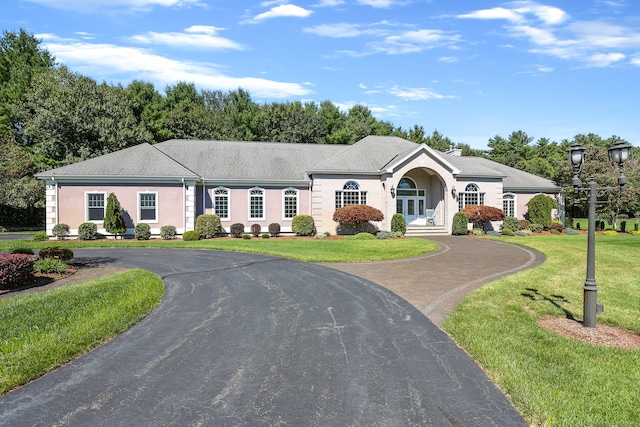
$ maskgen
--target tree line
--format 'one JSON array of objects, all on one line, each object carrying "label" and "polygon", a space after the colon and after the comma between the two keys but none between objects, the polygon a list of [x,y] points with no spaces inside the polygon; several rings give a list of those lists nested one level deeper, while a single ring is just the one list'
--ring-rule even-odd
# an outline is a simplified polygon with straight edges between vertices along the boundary
[{"label": "tree line", "polygon": [[[375,118],[369,107],[356,105],[344,111],[328,100],[319,103],[298,101],[261,104],[253,100],[248,92],[241,88],[229,91],[200,90],[191,82],[178,82],[159,91],[152,83],[136,80],[127,85],[99,83],[58,63],[34,35],[21,29],[17,31],[3,31],[0,41],[0,225],[10,209],[22,209],[19,216],[31,215],[44,205],[44,185],[32,176],[37,172],[91,158],[145,142],[152,144],[173,138],[286,142],[290,143],[351,144],[369,135],[391,135],[426,144],[440,152],[457,147],[465,156],[482,156],[563,183],[566,178],[566,150],[573,141],[590,146],[603,147],[619,138],[603,139],[596,135],[578,135],[571,141],[554,142],[542,137],[535,142],[524,131],[517,131],[505,138],[498,135],[488,140],[488,150],[473,149],[467,144],[453,141],[436,130],[429,134],[421,124],[405,129]],[[630,210],[629,204],[622,203],[620,210]],[[637,180],[632,177],[632,186],[636,186]]]}]

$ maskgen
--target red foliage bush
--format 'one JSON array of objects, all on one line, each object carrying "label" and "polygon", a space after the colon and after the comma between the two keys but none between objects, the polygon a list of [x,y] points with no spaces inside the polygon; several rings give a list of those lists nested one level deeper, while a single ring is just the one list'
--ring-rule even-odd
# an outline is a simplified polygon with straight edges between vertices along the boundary
[{"label": "red foliage bush", "polygon": [[379,210],[373,207],[366,205],[350,205],[337,209],[334,213],[333,220],[340,223],[351,224],[359,224],[371,221],[382,221],[384,217],[383,213]]},{"label": "red foliage bush", "polygon": [[484,230],[484,223],[491,221],[499,221],[504,220],[505,216],[502,210],[491,206],[479,205],[470,205],[465,207],[462,211],[468,215],[469,221],[475,224],[480,224]]},{"label": "red foliage bush", "polygon": [[10,289],[30,282],[33,278],[34,271],[33,262],[33,258],[31,255],[23,254],[5,254],[0,256],[0,289]]}]

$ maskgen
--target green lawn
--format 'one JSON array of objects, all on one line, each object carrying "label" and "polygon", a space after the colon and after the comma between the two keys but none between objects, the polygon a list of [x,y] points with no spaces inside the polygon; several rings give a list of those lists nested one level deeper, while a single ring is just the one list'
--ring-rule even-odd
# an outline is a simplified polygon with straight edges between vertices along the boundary
[{"label": "green lawn", "polygon": [[[557,316],[582,318],[582,291],[586,270],[586,236],[565,236],[561,235],[500,239],[534,248],[544,253],[548,258],[543,265],[494,282],[470,294],[446,320],[443,326],[448,333],[481,364],[495,382],[510,395],[516,405],[533,425],[564,426],[603,425],[640,425],[640,350],[625,350],[596,346],[569,339],[538,326],[536,322],[541,316]],[[640,238],[629,236],[597,236],[597,279],[599,290],[599,301],[605,305],[605,312],[597,317],[600,322],[640,332]]]},{"label": "green lawn", "polygon": [[[617,231],[621,231],[622,222],[625,221],[625,232],[633,231],[636,224],[640,227],[640,220],[635,218],[630,218],[628,219],[618,219],[617,224]],[[586,230],[588,229],[588,218],[573,218],[573,226],[575,229]],[[604,229],[613,229],[612,225],[607,221],[603,219],[598,220],[604,222]]]},{"label": "green lawn", "polygon": [[195,241],[169,240],[162,240],[156,239],[147,241],[123,240],[82,241],[76,240],[36,242],[22,240],[16,241],[0,241],[0,250],[11,250],[17,247],[27,247],[33,249],[39,249],[52,246],[66,246],[72,248],[95,247],[141,247],[164,248],[183,248],[234,251],[255,253],[278,256],[308,262],[359,262],[385,260],[404,258],[421,255],[436,250],[438,245],[425,239],[410,238],[378,240],[326,240],[308,239],[254,238],[250,240],[238,239],[211,239]]},{"label": "green lawn", "polygon": [[164,284],[160,278],[144,270],[134,269],[97,280],[37,293],[0,300],[0,394],[44,374],[106,341],[129,328],[156,307],[164,294]]}]

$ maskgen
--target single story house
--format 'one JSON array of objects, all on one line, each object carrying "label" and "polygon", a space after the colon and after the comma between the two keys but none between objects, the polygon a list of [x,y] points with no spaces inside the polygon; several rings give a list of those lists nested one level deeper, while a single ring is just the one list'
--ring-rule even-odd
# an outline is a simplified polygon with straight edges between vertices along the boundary
[{"label": "single story house", "polygon": [[129,235],[137,223],[148,223],[156,236],[163,225],[174,225],[179,234],[194,229],[197,216],[203,213],[213,213],[219,216],[226,232],[233,223],[242,223],[248,231],[252,224],[259,224],[266,232],[270,223],[279,223],[283,232],[290,232],[292,218],[299,213],[313,216],[318,232],[335,233],[337,224],[331,219],[336,208],[353,204],[366,204],[383,211],[384,219],[377,227],[389,231],[391,218],[396,213],[404,214],[410,233],[425,234],[430,232],[451,233],[453,215],[467,205],[482,204],[502,208],[506,215],[523,218],[527,212],[526,204],[535,195],[541,193],[557,196],[560,190],[552,181],[482,158],[460,156],[460,149],[442,153],[426,145],[391,136],[369,136],[350,146],[261,142],[194,140],[170,140],[153,145],[145,143],[84,161],[36,174],[38,178],[46,181],[46,231],[51,236],[54,225],[61,223],[69,225],[73,236],[82,222],[95,222],[101,233],[108,193],[115,193],[124,211]]}]

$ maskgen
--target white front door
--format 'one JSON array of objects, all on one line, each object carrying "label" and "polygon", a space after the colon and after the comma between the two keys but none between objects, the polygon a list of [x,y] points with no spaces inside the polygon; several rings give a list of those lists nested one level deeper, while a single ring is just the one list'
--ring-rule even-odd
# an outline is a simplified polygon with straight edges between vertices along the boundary
[{"label": "white front door", "polygon": [[426,225],[425,206],[425,196],[398,196],[396,201],[397,205],[397,213],[401,213],[405,218],[407,225]]}]

